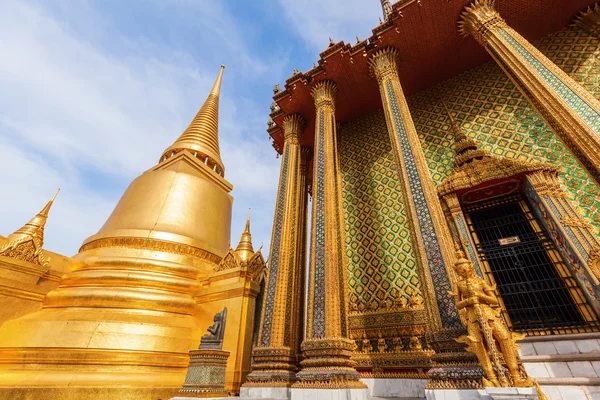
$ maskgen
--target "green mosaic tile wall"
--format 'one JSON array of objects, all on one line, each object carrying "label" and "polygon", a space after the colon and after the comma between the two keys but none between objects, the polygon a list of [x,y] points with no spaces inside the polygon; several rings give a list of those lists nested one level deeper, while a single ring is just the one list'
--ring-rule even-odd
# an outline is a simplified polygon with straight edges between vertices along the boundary
[{"label": "green mosaic tile wall", "polygon": [[[453,150],[451,145],[453,140],[442,104],[442,99],[468,135],[476,139],[482,147],[496,155],[525,160],[546,162],[560,165],[563,185],[568,189],[570,197],[580,208],[584,216],[590,219],[595,226],[600,228],[600,192],[581,167],[518,90],[495,63],[491,62],[454,78],[409,98],[409,104],[433,179],[438,186],[448,175],[452,168]],[[537,47],[552,60],[600,99],[599,79],[600,75],[600,41],[576,27],[570,27],[542,40]]]},{"label": "green mosaic tile wall", "polygon": [[379,111],[343,125],[338,129],[340,157],[343,180],[343,191],[347,244],[349,296],[351,301],[357,301],[364,306],[370,304],[373,309],[382,309],[384,300],[392,300],[396,296],[401,296],[408,300],[413,291],[419,292],[419,283],[407,227],[401,192],[383,113]]},{"label": "green mosaic tile wall", "polygon": [[[518,90],[495,63],[490,62],[409,98],[410,108],[434,182],[438,186],[451,172],[454,154],[452,146],[453,140],[442,104],[443,100],[469,136],[475,138],[482,147],[497,155],[525,160],[547,162],[561,166],[562,182],[584,215],[600,230],[600,191]],[[397,293],[407,299],[419,284],[412,253],[403,205],[383,112],[379,111],[342,125],[338,131],[341,167],[342,169],[350,300],[371,303],[374,308],[383,309],[383,300],[391,299]],[[541,51],[594,95],[600,99],[600,41],[576,27],[571,27],[543,39],[537,46]]]}]

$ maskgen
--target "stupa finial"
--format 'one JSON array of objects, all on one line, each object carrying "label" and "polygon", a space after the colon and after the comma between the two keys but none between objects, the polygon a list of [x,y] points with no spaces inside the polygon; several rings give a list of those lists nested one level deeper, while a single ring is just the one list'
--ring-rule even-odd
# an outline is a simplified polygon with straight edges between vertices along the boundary
[{"label": "stupa finial", "polygon": [[254,254],[251,238],[250,227],[250,209],[248,209],[248,214],[244,232],[242,233],[240,241],[235,251],[242,260],[245,261],[249,260]]},{"label": "stupa finial", "polygon": [[224,176],[224,166],[221,160],[220,155],[218,135],[218,119],[220,91],[223,73],[225,66],[221,65],[219,73],[208,97],[188,127],[174,143],[168,148],[163,153],[160,160],[163,161],[169,158],[174,154],[184,150],[188,150],[196,156],[204,161],[220,175]]}]

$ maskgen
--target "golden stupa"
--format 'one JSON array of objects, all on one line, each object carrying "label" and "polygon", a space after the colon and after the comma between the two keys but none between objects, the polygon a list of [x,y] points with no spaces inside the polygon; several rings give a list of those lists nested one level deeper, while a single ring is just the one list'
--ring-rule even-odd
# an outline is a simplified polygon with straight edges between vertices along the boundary
[{"label": "golden stupa", "polygon": [[[132,182],[99,232],[85,240],[59,285],[45,296],[41,310],[6,322],[0,327],[0,398],[37,398],[42,395],[48,399],[165,399],[174,394],[183,381],[188,363],[188,350],[197,348],[202,334],[212,320],[213,310],[221,307],[236,296],[247,300],[248,294],[238,295],[228,288],[215,298],[216,289],[212,289],[212,299],[207,299],[205,293],[212,286],[208,278],[219,265],[229,249],[232,206],[231,184],[224,179],[224,167],[219,154],[218,135],[218,107],[223,65],[209,96],[188,128],[162,155],[159,162]],[[226,337],[226,345],[234,348],[234,356],[249,369],[249,355],[242,361],[242,354],[235,355],[235,347],[248,347],[252,336],[251,330],[248,337],[238,338],[239,332]],[[251,250],[248,221],[242,247]],[[258,292],[258,284],[253,284],[251,308]],[[199,298],[218,303],[203,308]],[[231,329],[240,329],[234,319]],[[232,365],[228,371],[242,368]],[[239,301],[245,305],[247,314],[248,301]]]}]

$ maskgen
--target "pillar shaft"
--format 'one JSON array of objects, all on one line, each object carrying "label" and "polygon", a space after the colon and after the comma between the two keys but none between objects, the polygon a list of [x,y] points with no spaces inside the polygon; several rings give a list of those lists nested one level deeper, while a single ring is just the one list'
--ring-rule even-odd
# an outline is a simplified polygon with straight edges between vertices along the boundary
[{"label": "pillar shaft", "polygon": [[409,227],[411,240],[420,277],[422,294],[428,311],[429,329],[434,332],[444,328],[462,328],[461,322],[453,300],[447,293],[451,290],[450,278],[447,270],[453,265],[454,258],[452,240],[429,171],[400,82],[397,70],[397,52],[391,48],[376,52],[370,61],[372,70],[378,81],[392,149],[396,160]]},{"label": "pillar shaft", "polygon": [[303,274],[305,257],[302,253],[305,247],[306,183],[306,169],[302,162],[300,138],[304,124],[303,118],[296,113],[286,117],[284,121],[284,146],[272,237],[269,268],[265,290],[265,298],[261,315],[261,324],[259,332],[258,343],[253,352],[253,360],[252,371],[248,378],[247,386],[289,386],[295,380],[297,354],[301,337],[298,333],[302,331],[302,320],[297,315],[302,307],[304,293],[302,281],[298,278]]},{"label": "pillar shaft", "polygon": [[342,220],[341,179],[337,152],[334,98],[337,90],[332,81],[318,82],[312,90],[316,110],[315,133],[315,150],[313,163],[311,245],[309,268],[309,282],[306,337],[302,344],[302,350],[305,358],[302,362],[303,369],[297,374],[299,381],[293,387],[306,388],[353,388],[364,387],[350,359],[354,349],[354,341],[348,340],[346,321],[347,308],[345,294],[346,277],[345,272],[346,267],[344,234]]},{"label": "pillar shaft", "polygon": [[455,241],[460,244],[461,247],[469,260],[473,263],[475,271],[481,278],[485,278],[479,260],[475,244],[468,230],[465,216],[461,207],[456,193],[451,193],[443,196],[442,200],[445,204],[448,210],[449,225],[454,233]]},{"label": "pillar shaft", "polygon": [[292,342],[295,344],[294,350],[296,354],[297,366],[301,360],[301,355],[300,344],[304,338],[305,320],[305,296],[306,264],[306,250],[307,214],[308,190],[308,166],[309,162],[312,157],[312,151],[304,146],[301,150],[301,158],[299,180],[299,202],[302,211],[299,216],[298,227],[300,234],[297,253],[299,257],[294,279],[294,293],[296,293],[294,299],[297,303],[292,306],[294,320],[292,324],[296,327],[293,332],[294,337]]},{"label": "pillar shaft", "polygon": [[514,30],[510,28],[494,8],[495,0],[477,0],[463,12],[459,28],[463,36],[472,35],[488,52],[551,127],[559,138],[587,171],[596,184],[600,184],[600,102]]}]

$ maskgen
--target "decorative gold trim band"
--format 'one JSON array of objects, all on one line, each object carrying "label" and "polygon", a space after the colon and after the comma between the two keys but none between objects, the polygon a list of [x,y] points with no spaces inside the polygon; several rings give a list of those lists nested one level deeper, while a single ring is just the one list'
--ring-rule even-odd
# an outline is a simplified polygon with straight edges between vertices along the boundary
[{"label": "decorative gold trim band", "polygon": [[99,248],[106,248],[110,247],[138,249],[164,252],[194,257],[206,260],[217,264],[221,261],[221,257],[217,255],[196,247],[179,243],[171,242],[148,238],[143,238],[121,237],[116,238],[106,238],[95,240],[85,244],[80,248],[80,252],[86,251]]}]

